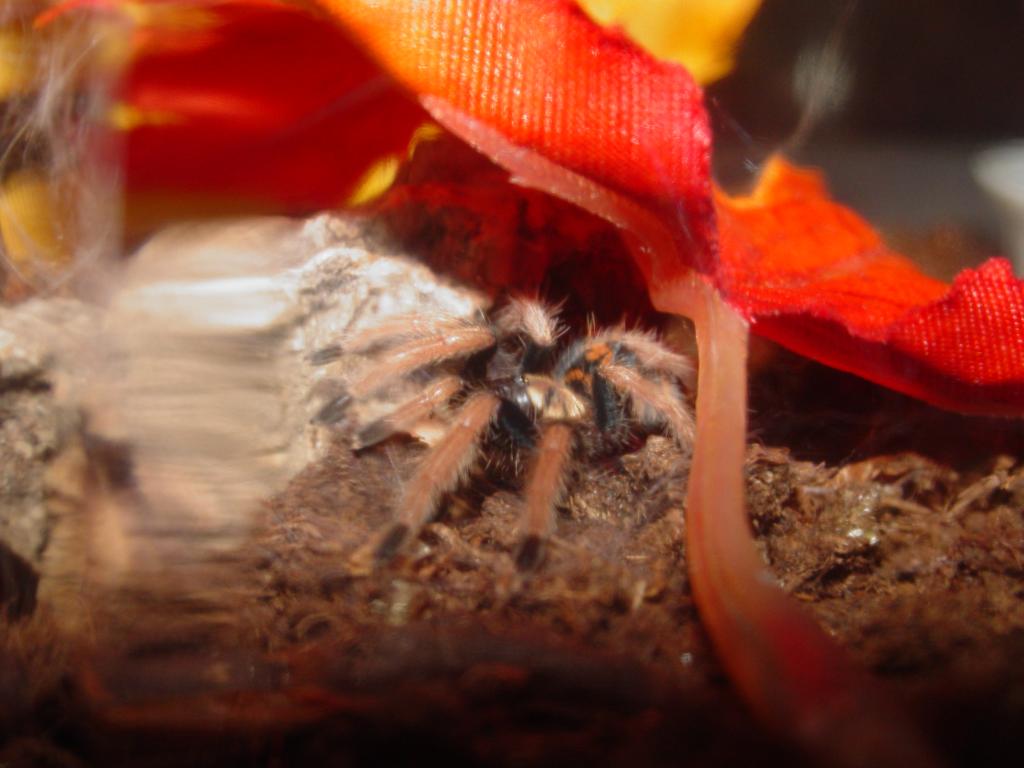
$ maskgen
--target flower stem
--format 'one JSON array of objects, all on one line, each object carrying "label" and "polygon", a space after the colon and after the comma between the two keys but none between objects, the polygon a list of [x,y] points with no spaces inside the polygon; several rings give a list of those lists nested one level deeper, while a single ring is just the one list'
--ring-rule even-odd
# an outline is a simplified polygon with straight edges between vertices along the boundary
[{"label": "flower stem", "polygon": [[749,333],[746,321],[704,280],[692,275],[671,286],[664,286],[652,297],[659,308],[690,317],[695,324],[699,357],[697,430],[687,498],[686,521],[686,549],[691,588],[703,621],[729,677],[764,723],[831,765],[856,766],[929,766],[938,764],[908,719],[890,703],[870,676],[852,663],[843,649],[782,591],[757,552],[745,509],[743,472],[746,434],[746,361]]},{"label": "flower stem", "polygon": [[568,200],[620,227],[646,282],[654,307],[693,319],[696,328],[699,357],[696,437],[687,503],[686,542],[690,580],[696,604],[723,666],[739,691],[763,722],[832,766],[912,767],[938,765],[908,720],[879,691],[870,676],[852,664],[843,650],[779,588],[758,554],[746,515],[743,472],[746,440],[748,325],[711,284],[687,267],[683,256],[686,240],[662,216],[505,138],[500,132],[438,98],[424,95],[420,101],[438,122],[511,172],[516,181]]}]

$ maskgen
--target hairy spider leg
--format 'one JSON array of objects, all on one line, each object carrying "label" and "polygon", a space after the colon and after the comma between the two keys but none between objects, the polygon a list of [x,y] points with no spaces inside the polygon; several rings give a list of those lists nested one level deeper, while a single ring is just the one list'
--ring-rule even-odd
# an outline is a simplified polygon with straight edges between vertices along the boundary
[{"label": "hairy spider leg", "polygon": [[394,557],[402,547],[422,529],[435,513],[442,496],[456,487],[477,457],[481,434],[489,427],[497,412],[501,400],[489,392],[479,391],[471,395],[453,418],[453,424],[442,440],[429,450],[404,488],[396,521],[357,552],[352,559],[354,570],[365,571]]},{"label": "hairy spider leg", "polygon": [[496,337],[489,327],[478,325],[454,324],[438,326],[430,333],[393,347],[385,354],[383,360],[349,387],[349,395],[356,399],[367,396],[381,389],[391,382],[426,366],[459,357],[465,357],[494,345]]},{"label": "hairy spider leg", "polygon": [[513,298],[495,316],[495,325],[501,333],[508,334],[523,332],[539,347],[552,348],[565,329],[557,322],[557,312],[537,300]]},{"label": "hairy spider leg", "polygon": [[695,424],[689,409],[672,383],[667,380],[656,380],[648,378],[628,366],[611,363],[600,368],[603,379],[627,396],[632,406],[635,416],[641,421],[650,421],[649,415],[653,413],[665,421],[669,429],[681,446],[691,446],[695,432]]},{"label": "hairy spider leg", "polygon": [[623,354],[619,344],[611,344],[588,337],[570,346],[559,359],[554,376],[571,389],[590,394],[593,422],[602,433],[613,432],[624,424],[625,418],[618,394],[600,373],[601,369]]},{"label": "hairy spider leg", "polygon": [[[663,419],[681,445],[690,445],[695,429],[692,417],[673,380],[692,378],[692,366],[686,357],[668,350],[651,335],[644,332],[614,329],[604,331],[573,346],[563,356],[555,373],[567,384],[590,391],[595,423],[601,431],[610,431],[620,427],[624,417],[620,395],[624,395],[631,406],[632,416],[646,425]],[[645,372],[656,374],[653,378]]]},{"label": "hairy spider leg", "polygon": [[597,344],[605,344],[613,349],[617,347],[627,349],[634,357],[638,366],[646,370],[658,372],[675,377],[689,389],[693,386],[695,372],[690,358],[670,350],[649,332],[619,328],[602,330],[593,337],[593,342]]},{"label": "hairy spider leg", "polygon": [[396,408],[386,415],[368,424],[357,433],[354,448],[359,450],[372,446],[396,434],[403,433],[410,433],[439,407],[451,400],[462,388],[462,381],[458,376],[448,375],[430,384],[427,389]]},{"label": "hairy spider leg", "polygon": [[353,333],[347,337],[343,346],[347,350],[353,352],[362,352],[379,345],[420,338],[426,338],[449,332],[453,329],[487,327],[482,318],[476,320],[443,314],[417,313],[410,313],[390,317],[376,321],[372,325]]},{"label": "hairy spider leg", "polygon": [[[460,356],[468,356],[494,345],[496,341],[493,330],[485,324],[473,324],[461,319],[435,320],[412,315],[404,315],[356,333],[342,345],[336,344],[322,348],[311,355],[310,360],[315,365],[325,365],[341,358],[346,351],[363,352],[377,345],[398,340],[404,343],[390,349],[381,362],[341,393],[324,404],[313,418],[318,423],[331,424],[341,420],[353,400],[372,394],[394,381],[420,368]],[[383,423],[376,422],[367,426],[357,438],[357,448],[367,447],[401,430],[397,428],[387,433]],[[432,395],[440,396],[436,387],[414,399],[432,400]],[[409,402],[409,406],[415,411],[420,402]],[[435,406],[442,401],[434,400]]]},{"label": "hairy spider leg", "polygon": [[516,567],[520,570],[533,570],[540,562],[543,555],[543,545],[554,529],[555,510],[564,491],[564,476],[573,445],[574,426],[568,422],[552,421],[543,426],[526,481],[523,507],[520,519],[521,541],[515,556]]}]

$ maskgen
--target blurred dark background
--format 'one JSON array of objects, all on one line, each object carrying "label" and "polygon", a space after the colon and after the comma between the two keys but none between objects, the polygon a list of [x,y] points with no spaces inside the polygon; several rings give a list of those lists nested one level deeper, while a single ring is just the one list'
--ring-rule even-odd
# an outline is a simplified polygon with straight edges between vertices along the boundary
[{"label": "blurred dark background", "polygon": [[719,173],[726,183],[739,188],[765,154],[780,148],[800,161],[825,168],[834,194],[896,235],[928,233],[942,227],[975,241],[981,250],[1002,248],[997,211],[975,181],[971,168],[978,151],[1014,139],[1024,139],[1024,0],[766,0],[743,40],[735,72],[709,88],[709,101],[716,121]]},{"label": "blurred dark background", "polygon": [[735,72],[713,88],[714,94],[750,132],[758,136],[784,138],[794,129],[806,105],[799,102],[793,88],[794,73],[802,62],[824,57],[826,65],[818,74],[825,81],[828,77],[827,63],[837,57],[845,70],[847,96],[840,110],[818,128],[821,132],[858,136],[976,140],[1024,136],[1024,0],[766,0],[744,38]]}]

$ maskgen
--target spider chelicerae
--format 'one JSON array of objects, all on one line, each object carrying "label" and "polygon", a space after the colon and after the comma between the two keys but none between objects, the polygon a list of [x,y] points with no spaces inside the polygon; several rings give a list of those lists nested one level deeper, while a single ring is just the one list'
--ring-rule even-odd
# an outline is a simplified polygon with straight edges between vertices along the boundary
[{"label": "spider chelicerae", "polygon": [[[622,328],[594,330],[576,341],[566,341],[555,311],[536,300],[512,299],[491,315],[474,321],[433,316],[401,316],[348,338],[346,351],[373,353],[378,361],[368,375],[351,383],[343,397],[323,410],[323,421],[337,420],[343,403],[374,394],[401,378],[430,367],[445,371],[418,394],[356,432],[356,449],[367,449],[397,434],[409,434],[425,420],[440,417],[446,429],[425,454],[402,490],[395,519],[352,557],[352,568],[364,571],[393,558],[434,517],[444,495],[456,489],[480,459],[507,459],[512,467],[525,467],[515,565],[523,571],[536,567],[542,558],[544,543],[555,527],[555,510],[563,495],[570,461],[626,453],[651,432],[667,432],[685,446],[693,439],[693,419],[680,387],[691,381],[692,367],[689,358],[669,350],[650,333]],[[333,355],[319,353],[320,363]]]}]

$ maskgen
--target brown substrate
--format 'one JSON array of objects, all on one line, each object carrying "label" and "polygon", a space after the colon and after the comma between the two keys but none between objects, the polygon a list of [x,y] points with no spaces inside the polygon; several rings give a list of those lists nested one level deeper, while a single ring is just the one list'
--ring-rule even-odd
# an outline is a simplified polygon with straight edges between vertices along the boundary
[{"label": "brown substrate", "polygon": [[[266,522],[242,556],[209,572],[201,589],[175,580],[136,587],[95,607],[90,644],[60,636],[45,606],[8,627],[0,695],[5,711],[1,763],[39,765],[320,764],[411,763],[426,755],[455,764],[553,764],[579,758],[597,764],[745,765],[800,760],[753,724],[721,675],[690,600],[683,555],[671,531],[668,514],[682,504],[687,459],[666,438],[652,437],[639,451],[599,465],[577,467],[545,565],[534,575],[518,575],[512,563],[517,494],[513,479],[480,472],[401,560],[365,578],[350,573],[346,557],[389,517],[397,491],[423,449],[409,441],[393,441],[357,456],[340,433],[327,458],[302,472],[266,509]],[[755,381],[747,482],[751,514],[763,550],[783,585],[908,707],[952,764],[980,765],[1020,750],[1024,703],[1024,477],[1021,430],[1015,423],[953,417],[774,350]]]}]

